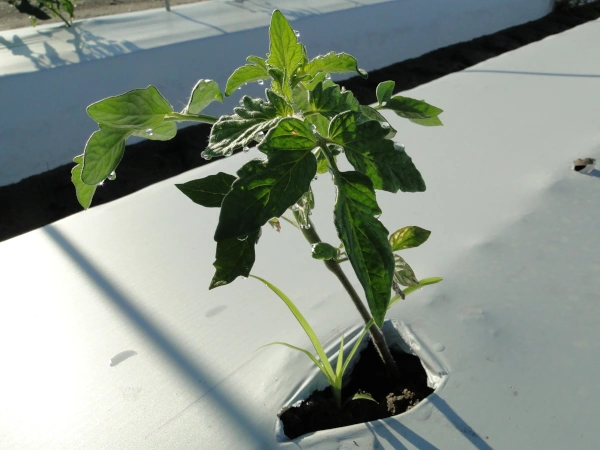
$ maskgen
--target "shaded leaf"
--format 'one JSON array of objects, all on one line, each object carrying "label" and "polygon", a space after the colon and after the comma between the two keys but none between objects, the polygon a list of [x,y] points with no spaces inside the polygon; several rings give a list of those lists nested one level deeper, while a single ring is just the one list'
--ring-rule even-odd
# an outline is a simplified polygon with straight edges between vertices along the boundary
[{"label": "shaded leaf", "polygon": [[374,120],[380,123],[380,125],[386,123],[389,127],[388,132],[385,136],[386,139],[391,139],[397,134],[397,130],[392,127],[389,123],[385,117],[376,110],[370,106],[360,105],[359,109],[363,116],[356,123],[361,123],[370,120]]},{"label": "shaded leaf", "polygon": [[230,191],[225,197],[221,206],[220,218],[215,234],[215,240],[222,240],[243,235],[262,226],[273,217],[279,217],[307,191],[316,172],[316,157],[308,150],[289,150],[276,153],[265,160],[253,160],[244,165],[238,172],[239,179],[234,182]]},{"label": "shaded leaf", "polygon": [[356,111],[360,108],[358,103],[350,91],[347,91],[342,93],[338,85],[324,87],[322,82],[315,86],[313,90],[309,92],[309,102],[308,107],[304,112],[310,111],[319,113],[328,118],[331,118],[340,113],[345,111],[352,110]]},{"label": "shaded leaf", "polygon": [[71,180],[76,190],[76,196],[79,203],[84,209],[88,209],[90,206],[96,189],[96,185],[88,185],[84,183],[81,178],[82,169],[83,163],[83,155],[79,155],[72,160],[76,163],[71,172]]},{"label": "shaded leaf", "polygon": [[216,270],[208,290],[228,284],[235,280],[239,276],[248,277],[255,260],[255,246],[260,236],[260,228],[249,233],[243,240],[236,237],[217,242],[216,258],[213,264]]},{"label": "shaded leaf", "polygon": [[128,135],[127,130],[118,130],[107,128],[102,128],[92,134],[86,144],[83,159],[83,168],[81,178],[84,183],[90,185],[97,185],[106,179],[116,168],[121,160],[124,153],[125,145],[125,141]]},{"label": "shaded leaf", "polygon": [[134,131],[132,135],[152,140],[166,141],[174,138],[177,132],[177,125],[173,122],[164,122],[155,127],[146,129]]},{"label": "shaded leaf", "polygon": [[277,114],[283,117],[292,116],[294,113],[292,106],[282,97],[270,89],[266,89],[266,95],[269,102],[275,109]]},{"label": "shaded leaf", "polygon": [[332,121],[329,128],[329,137],[345,149],[346,156],[355,169],[369,176],[375,189],[381,189],[394,193],[400,190],[407,192],[420,192],[425,190],[425,184],[420,173],[404,150],[402,146],[395,145],[393,141],[385,138],[390,129],[382,127],[380,123],[374,120],[362,121],[361,113],[350,111],[336,116]]},{"label": "shaded leaf", "polygon": [[381,214],[370,179],[364,174],[357,172],[343,172],[337,174],[334,179],[337,189],[337,195],[334,211],[334,221],[337,232],[343,244],[355,272],[364,290],[371,313],[377,325],[382,326],[390,297],[390,293],[394,269],[394,257],[387,239],[388,232],[381,222],[373,216]]},{"label": "shaded leaf", "polygon": [[424,243],[429,238],[431,231],[415,226],[408,226],[400,229],[390,235],[389,240],[393,251],[417,247]]},{"label": "shaded leaf", "polygon": [[166,115],[173,112],[172,107],[154,86],[148,86],[147,88],[133,90],[121,95],[106,98],[87,107],[87,112],[90,117],[100,124],[109,126],[110,128],[121,129],[133,129],[152,128],[159,125],[163,120]]},{"label": "shaded leaf", "polygon": [[320,260],[336,260],[339,255],[339,249],[331,245],[326,243],[320,242],[312,246],[312,258]]},{"label": "shaded leaf", "polygon": [[230,191],[232,183],[236,180],[235,176],[221,172],[217,174],[205,177],[205,178],[193,180],[182,184],[174,185],[183,193],[195,203],[207,207],[220,207],[225,196]]},{"label": "shaded leaf", "polygon": [[395,96],[388,100],[386,104],[381,108],[389,109],[395,112],[398,116],[409,119],[426,119],[436,117],[444,111],[423,101],[401,96]]},{"label": "shaded leaf", "polygon": [[193,89],[187,105],[182,112],[185,114],[198,114],[206,108],[211,103],[215,101],[223,102],[223,96],[216,82],[212,80],[205,80],[201,79],[196,84]]},{"label": "shaded leaf", "polygon": [[389,101],[393,93],[393,90],[395,86],[395,81],[386,81],[378,84],[376,90],[376,94],[380,107],[384,103]]},{"label": "shaded leaf", "polygon": [[309,151],[316,147],[316,139],[309,124],[299,119],[293,118],[285,118],[279,122],[276,126],[269,131],[261,143],[257,146],[258,150],[268,155],[271,155],[279,151],[294,151],[298,150]]},{"label": "shaded leaf", "polygon": [[352,398],[351,400],[367,400],[372,401],[376,403],[378,403],[371,395],[365,392],[357,392]]}]

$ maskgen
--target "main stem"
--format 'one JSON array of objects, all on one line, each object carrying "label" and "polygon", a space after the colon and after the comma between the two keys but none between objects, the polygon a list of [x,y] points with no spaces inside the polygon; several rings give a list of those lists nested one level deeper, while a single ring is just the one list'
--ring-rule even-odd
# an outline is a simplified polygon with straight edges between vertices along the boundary
[{"label": "main stem", "polygon": [[[338,279],[347,292],[362,318],[366,324],[370,322],[372,318],[360,297],[344,273],[339,263],[332,260],[323,260],[325,265]],[[386,343],[385,338],[379,327],[374,323],[370,326],[369,331],[374,345],[383,361],[388,373],[397,381],[400,377],[400,373]],[[309,220],[310,228],[300,227],[300,230],[307,241],[311,244],[322,242],[317,232],[313,223]],[[298,211],[294,211],[294,213],[297,223],[299,219]]]}]

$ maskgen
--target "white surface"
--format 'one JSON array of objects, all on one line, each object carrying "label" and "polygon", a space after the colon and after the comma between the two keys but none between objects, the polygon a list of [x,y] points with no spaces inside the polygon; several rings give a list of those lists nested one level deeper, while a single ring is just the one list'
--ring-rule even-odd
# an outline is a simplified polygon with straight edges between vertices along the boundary
[{"label": "white surface", "polygon": [[[362,69],[373,70],[448,45],[467,40],[541,17],[549,11],[549,0],[343,0],[282,0],[275,2],[264,0],[249,0],[242,3],[230,1],[212,1],[173,7],[170,13],[160,9],[80,21],[71,29],[50,25],[0,32],[0,124],[0,185],[8,184],[72,161],[73,156],[82,153],[85,142],[97,125],[84,113],[87,105],[100,99],[152,84],[156,85],[178,111],[185,106],[191,89],[199,78],[214,79],[223,87],[228,77],[251,54],[263,56],[268,50],[268,26],[273,9],[279,8],[299,31],[311,57],[334,50],[348,52],[357,58]],[[243,90],[224,105],[213,104],[206,112],[213,114],[229,113],[241,94],[257,95],[262,90],[256,85]]]},{"label": "white surface", "polygon": [[[433,230],[428,243],[405,254],[419,277],[443,276],[445,281],[416,293],[390,311],[389,317],[403,321],[427,350],[435,355],[450,373],[441,391],[405,415],[372,424],[316,434],[278,448],[495,449],[596,449],[597,443],[600,344],[599,171],[584,176],[571,170],[571,161],[581,157],[600,158],[599,95],[600,63],[594,43],[600,39],[600,22],[595,21],[407,92],[443,108],[444,128],[424,128],[387,116],[429,184],[426,194],[377,194],[389,231],[412,224]],[[308,340],[280,300],[255,280],[241,280],[209,292],[217,211],[196,207],[172,185],[219,171],[232,172],[247,158],[258,156],[255,150],[167,180],[127,197],[0,244],[0,350],[4,363],[0,378],[0,447],[9,449],[118,448],[145,449],[262,449],[276,447],[276,413],[312,372],[307,358],[281,346],[254,352],[261,345],[280,339],[306,348]],[[320,337],[328,342],[359,325],[359,318],[332,276],[310,256],[310,248],[293,228],[284,224],[280,235],[266,228],[258,246],[254,273],[271,280],[295,300]],[[316,182],[317,209],[313,217],[324,240],[334,241],[330,210],[334,192],[325,175]]]}]

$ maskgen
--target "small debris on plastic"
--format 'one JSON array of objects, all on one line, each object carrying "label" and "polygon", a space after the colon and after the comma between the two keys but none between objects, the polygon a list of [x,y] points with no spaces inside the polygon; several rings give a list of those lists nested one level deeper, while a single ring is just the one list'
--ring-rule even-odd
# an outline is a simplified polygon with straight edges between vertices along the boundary
[{"label": "small debris on plastic", "polygon": [[596,160],[592,158],[579,158],[573,162],[573,170],[585,174],[589,174],[594,170],[595,166]]}]

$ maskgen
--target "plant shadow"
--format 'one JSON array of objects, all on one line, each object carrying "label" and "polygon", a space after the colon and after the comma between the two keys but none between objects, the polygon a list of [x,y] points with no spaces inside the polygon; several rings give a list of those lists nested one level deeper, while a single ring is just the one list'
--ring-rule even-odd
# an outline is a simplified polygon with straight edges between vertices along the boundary
[{"label": "plant shadow", "polygon": [[269,445],[261,434],[254,420],[239,409],[232,398],[216,387],[220,382],[213,378],[190,358],[185,353],[168,335],[167,331],[136,306],[134,301],[130,298],[92,263],[78,247],[53,225],[49,225],[41,229],[71,261],[76,264],[88,282],[94,285],[104,293],[104,298],[112,303],[121,314],[126,317],[133,326],[158,348],[183,377],[187,378],[193,385],[203,386],[202,393],[196,401],[208,395],[214,406],[220,408],[231,421],[231,427],[243,431],[248,440],[247,444],[253,443],[258,448],[269,448]]}]

